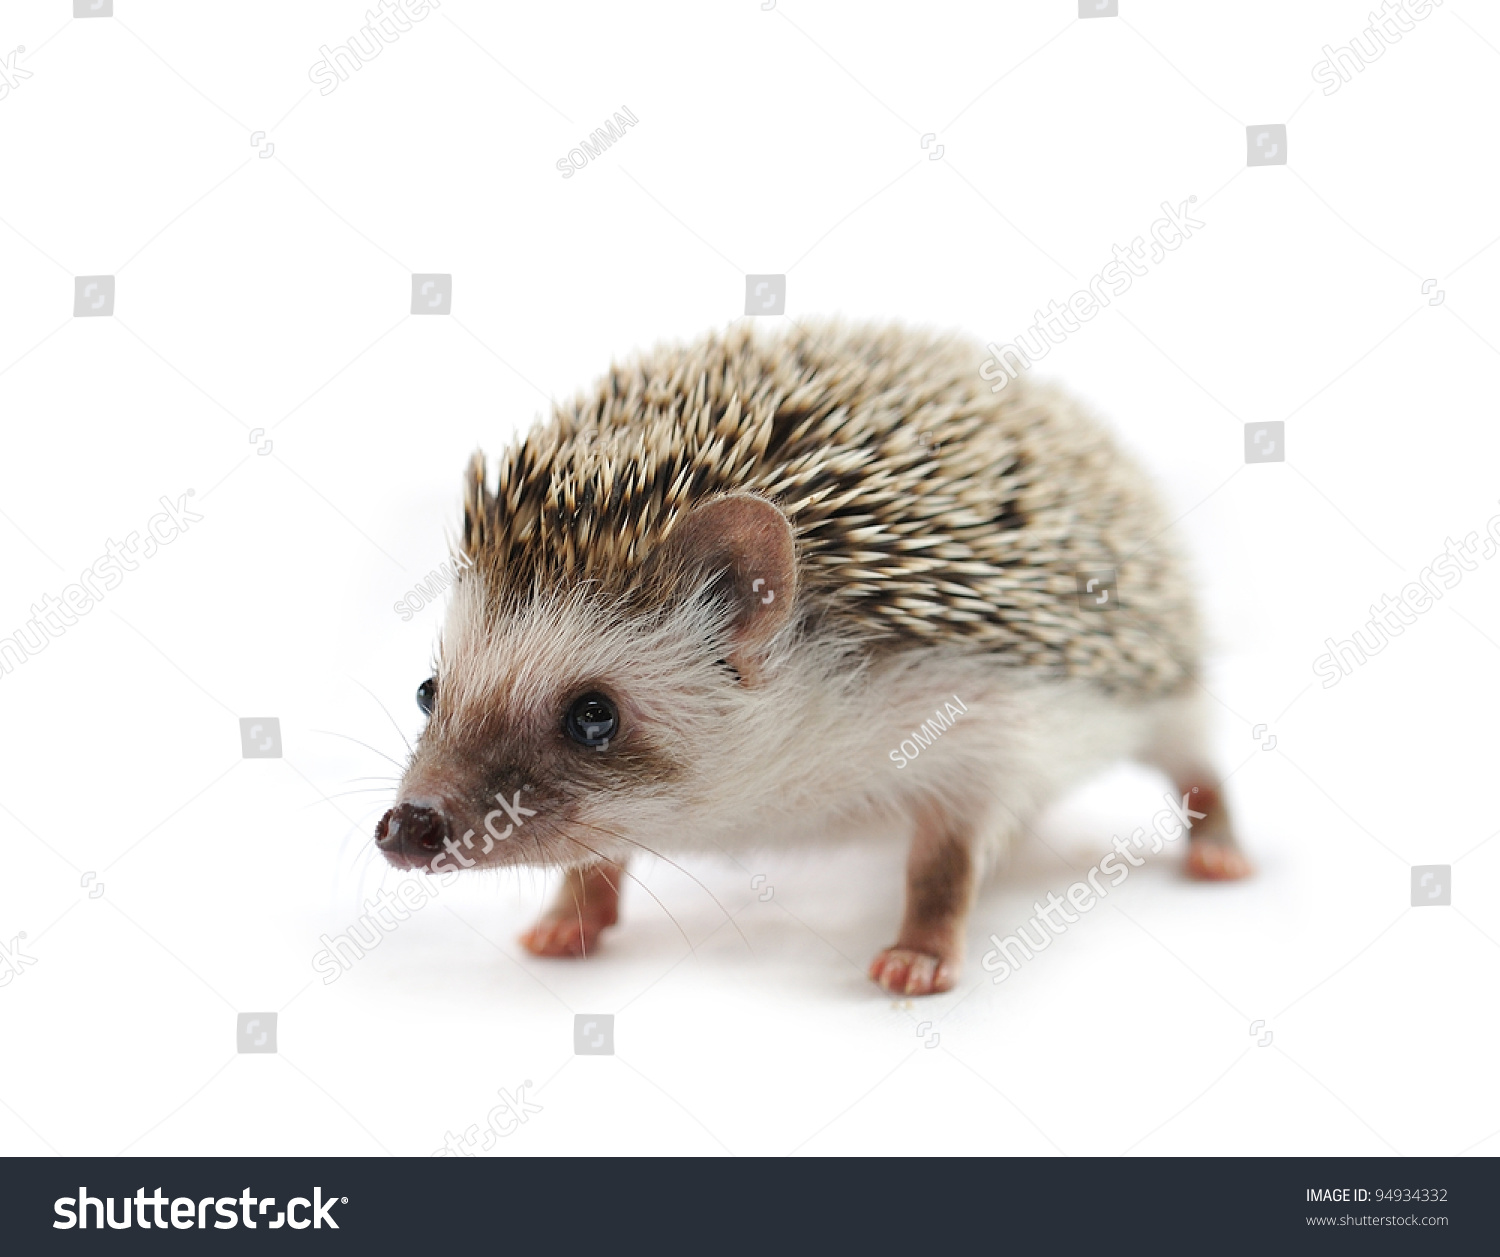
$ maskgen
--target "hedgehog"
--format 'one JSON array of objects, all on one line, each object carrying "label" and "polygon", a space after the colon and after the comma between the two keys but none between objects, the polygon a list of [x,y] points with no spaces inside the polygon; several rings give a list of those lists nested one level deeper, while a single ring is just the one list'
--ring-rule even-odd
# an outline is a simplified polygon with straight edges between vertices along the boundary
[{"label": "hedgehog", "polygon": [[638,356],[553,413],[489,465],[479,452],[466,471],[459,566],[432,673],[417,693],[427,719],[375,841],[394,866],[443,873],[524,865],[564,870],[558,898],[521,941],[536,956],[587,956],[616,918],[632,859],[860,840],[873,833],[910,832],[903,913],[894,943],[877,953],[869,974],[887,992],[910,997],[951,989],[961,970],[968,917],[980,882],[1060,794],[1123,758],[1161,769],[1182,797],[1190,876],[1228,880],[1248,873],[1206,745],[1201,630],[1188,574],[1149,480],[1102,427],[1062,391],[1026,373],[993,388],[979,370],[985,354],[963,336],[827,321],[767,336],[747,323]]}]

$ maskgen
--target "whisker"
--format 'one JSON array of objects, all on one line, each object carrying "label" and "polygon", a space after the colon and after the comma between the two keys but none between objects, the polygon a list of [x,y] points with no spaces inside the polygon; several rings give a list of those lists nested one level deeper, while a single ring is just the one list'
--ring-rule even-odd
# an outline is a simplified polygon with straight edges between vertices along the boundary
[{"label": "whisker", "polygon": [[696,950],[685,930],[666,906],[640,879],[631,874],[625,866],[609,860],[600,853],[581,841],[566,835],[558,834],[565,840],[581,847],[602,862],[611,866],[619,868],[622,874],[638,884],[662,909],[682,935],[690,950],[695,952]]},{"label": "whisker", "polygon": [[378,852],[373,844],[366,845],[361,844],[353,853],[348,874],[353,883],[357,903],[363,900],[363,888],[373,864],[378,857]]},{"label": "whisker", "polygon": [[545,855],[541,843],[540,835],[533,834],[532,840],[536,849],[538,865],[545,871]]},{"label": "whisker", "polygon": [[404,773],[405,767],[397,760],[367,743],[348,735],[326,730],[316,729],[311,731],[322,735],[339,737],[361,746],[386,759]]},{"label": "whisker", "polygon": [[[379,857],[378,850],[373,843],[365,841],[368,836],[368,822],[374,813],[372,809],[361,815],[359,824],[349,826],[341,839],[339,857],[340,873],[339,884],[346,884],[346,879],[353,879],[356,904],[362,904],[364,898],[363,889],[372,865]],[[350,842],[359,840],[350,855]]]},{"label": "whisker", "polygon": [[[586,933],[583,921],[580,902],[576,893],[573,896],[574,904],[580,930],[580,944],[582,956],[585,960],[587,955],[586,948]],[[580,885],[584,884],[581,877]]]},{"label": "whisker", "polygon": [[547,913],[549,905],[547,899],[544,895],[541,899],[537,914],[532,926],[531,932],[534,934],[540,927],[543,920]]},{"label": "whisker", "polygon": [[366,848],[365,862],[360,874],[359,889],[361,907],[369,897],[364,894],[364,888],[373,869],[378,874],[376,892],[383,890],[387,877],[393,870],[389,862],[379,857],[378,849],[371,842]]},{"label": "whisker", "polygon": [[644,844],[607,828],[587,822],[576,820],[570,823],[581,825],[633,845],[663,861],[689,878],[704,891],[738,933],[748,949],[753,950],[748,940],[734,918],[708,887],[698,878],[680,865]]},{"label": "whisker", "polygon": [[600,875],[610,887],[618,900],[619,894],[619,888],[612,882],[605,873],[600,870]]},{"label": "whisker", "polygon": [[341,862],[344,866],[341,873],[340,881],[353,880],[358,885],[371,858],[377,854],[372,843],[368,847],[363,843],[357,844],[352,850],[348,849],[348,838],[355,837],[352,831],[346,837],[345,850],[341,852]]},{"label": "whisker", "polygon": [[348,678],[367,692],[377,703],[385,713],[406,746],[409,754],[414,755],[414,750],[404,732],[396,722],[393,715],[375,692],[352,676]]},{"label": "whisker", "polygon": [[388,793],[392,787],[386,786],[360,788],[336,793],[327,796],[323,799],[316,800],[304,806],[303,811],[319,805],[329,800],[347,797],[364,793]]}]

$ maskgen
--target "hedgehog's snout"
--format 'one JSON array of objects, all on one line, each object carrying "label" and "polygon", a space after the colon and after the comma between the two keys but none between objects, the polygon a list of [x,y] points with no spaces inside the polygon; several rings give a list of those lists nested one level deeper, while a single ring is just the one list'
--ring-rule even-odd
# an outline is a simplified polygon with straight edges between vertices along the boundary
[{"label": "hedgehog's snout", "polygon": [[412,869],[431,866],[449,838],[450,828],[446,815],[440,808],[407,802],[385,812],[377,826],[375,836],[377,845],[389,862],[399,868]]}]

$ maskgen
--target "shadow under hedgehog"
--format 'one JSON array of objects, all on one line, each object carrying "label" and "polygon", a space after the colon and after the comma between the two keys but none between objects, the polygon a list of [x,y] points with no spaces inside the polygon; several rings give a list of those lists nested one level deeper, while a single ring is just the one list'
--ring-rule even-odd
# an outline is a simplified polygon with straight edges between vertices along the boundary
[{"label": "shadow under hedgehog", "polygon": [[[826,324],[765,338],[743,325],[684,347],[662,348],[610,373],[503,454],[492,477],[478,454],[467,473],[462,560],[432,676],[418,693],[429,719],[375,840],[398,868],[536,866],[566,869],[561,896],[523,941],[538,956],[584,955],[616,920],[621,882],[632,855],[813,844],[901,824],[912,832],[903,916],[895,942],[876,956],[869,973],[888,992],[912,996],[950,989],[960,970],[966,919],[982,873],[1058,794],[1124,757],[1156,766],[1196,802],[1186,867],[1201,879],[1247,874],[1205,746],[1198,620],[1187,576],[1165,535],[1169,526],[1145,476],[1073,401],[1023,374],[998,395],[978,375],[984,352],[966,341],[893,327]],[[952,698],[964,710],[916,759],[891,753]],[[1079,573],[1113,570],[1114,606],[1080,596]]]}]

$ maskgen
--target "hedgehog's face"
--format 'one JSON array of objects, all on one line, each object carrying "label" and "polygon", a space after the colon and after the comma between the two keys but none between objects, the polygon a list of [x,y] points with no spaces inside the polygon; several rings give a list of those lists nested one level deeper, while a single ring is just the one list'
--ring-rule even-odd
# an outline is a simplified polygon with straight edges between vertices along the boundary
[{"label": "hedgehog's face", "polygon": [[398,867],[450,871],[456,868],[615,863],[669,839],[723,791],[724,755],[734,755],[733,728],[751,718],[772,641],[791,618],[796,580],[790,525],[774,506],[755,498],[731,496],[698,508],[680,522],[646,566],[646,597],[608,601],[588,586],[498,612],[479,568],[466,570],[455,589],[436,675],[420,686],[417,699],[430,718],[401,783],[396,806],[382,818],[376,836],[381,851]]}]

